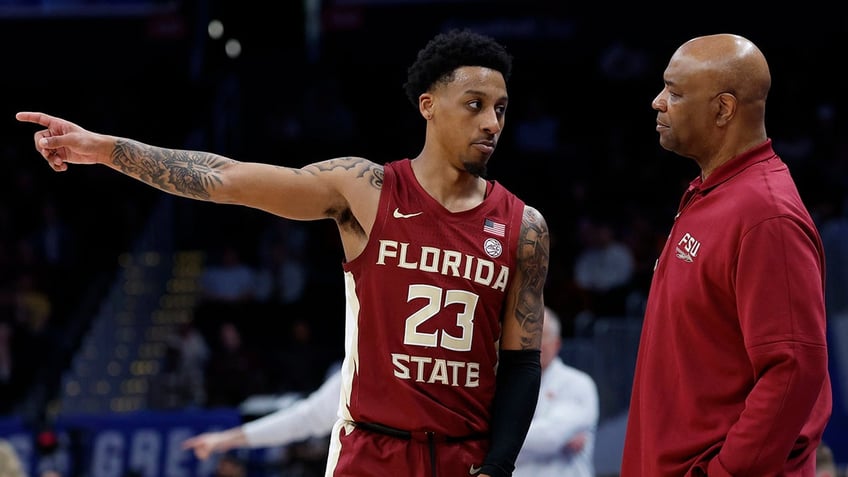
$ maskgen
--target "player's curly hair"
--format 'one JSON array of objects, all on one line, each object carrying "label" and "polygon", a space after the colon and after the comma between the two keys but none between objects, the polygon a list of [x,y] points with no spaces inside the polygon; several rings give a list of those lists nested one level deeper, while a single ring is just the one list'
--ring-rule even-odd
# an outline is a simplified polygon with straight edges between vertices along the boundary
[{"label": "player's curly hair", "polygon": [[437,35],[422,49],[418,53],[416,61],[409,67],[407,81],[404,86],[407,97],[414,107],[417,108],[419,96],[430,89],[435,83],[448,82],[453,79],[453,73],[457,68],[465,66],[480,66],[499,71],[507,81],[512,70],[512,57],[503,46],[491,38],[467,29],[455,29]]}]

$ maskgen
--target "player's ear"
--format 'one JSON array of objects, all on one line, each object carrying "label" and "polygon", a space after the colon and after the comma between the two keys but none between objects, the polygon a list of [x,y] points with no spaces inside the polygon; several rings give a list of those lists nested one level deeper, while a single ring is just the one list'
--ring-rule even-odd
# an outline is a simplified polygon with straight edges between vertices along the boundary
[{"label": "player's ear", "polygon": [[430,120],[433,114],[434,104],[433,96],[429,93],[425,93],[419,96],[419,109],[420,113],[426,120]]}]

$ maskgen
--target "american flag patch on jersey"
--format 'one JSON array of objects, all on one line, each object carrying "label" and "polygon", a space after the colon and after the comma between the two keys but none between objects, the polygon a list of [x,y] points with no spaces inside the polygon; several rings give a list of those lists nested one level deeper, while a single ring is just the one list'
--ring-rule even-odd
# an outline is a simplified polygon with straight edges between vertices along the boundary
[{"label": "american flag patch on jersey", "polygon": [[483,231],[500,237],[504,237],[505,233],[505,224],[499,223],[487,218],[484,222]]}]

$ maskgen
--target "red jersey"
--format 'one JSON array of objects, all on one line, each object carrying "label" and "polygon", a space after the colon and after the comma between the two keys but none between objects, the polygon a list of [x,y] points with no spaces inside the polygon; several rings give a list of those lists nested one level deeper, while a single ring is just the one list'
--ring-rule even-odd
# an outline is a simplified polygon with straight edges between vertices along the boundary
[{"label": "red jersey", "polygon": [[350,421],[372,423],[415,432],[424,431],[446,436],[462,436],[488,432],[504,304],[515,267],[518,242],[525,204],[497,182],[489,182],[486,199],[470,210],[454,213],[447,210],[424,190],[415,177],[409,159],[386,163],[377,214],[367,245],[358,257],[344,264],[346,287],[346,356],[343,371],[341,418]]},{"label": "red jersey", "polygon": [[774,151],[769,140],[716,169],[702,184],[700,177],[690,184],[654,272],[646,310],[637,362],[622,464],[621,477],[740,476],[815,476],[815,452],[831,413],[832,400],[827,365],[826,328],[824,298],[824,252],[816,227],[802,202],[788,169]]}]

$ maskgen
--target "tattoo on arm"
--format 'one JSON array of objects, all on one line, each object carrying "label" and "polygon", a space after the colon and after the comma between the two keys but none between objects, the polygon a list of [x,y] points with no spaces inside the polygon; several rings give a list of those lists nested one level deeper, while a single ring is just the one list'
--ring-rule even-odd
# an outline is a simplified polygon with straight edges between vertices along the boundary
[{"label": "tattoo on arm", "polygon": [[549,232],[546,222],[539,212],[529,206],[525,208],[519,239],[517,263],[521,271],[522,282],[518,284],[518,293],[515,314],[522,328],[522,348],[527,349],[538,349],[541,343],[544,312],[543,292],[548,271],[549,257]]},{"label": "tattoo on arm", "polygon": [[[306,168],[316,168],[319,172],[326,172],[338,169],[356,172],[356,178],[366,180],[370,186],[377,190],[382,190],[384,174],[384,167],[361,157],[341,157],[313,164]],[[354,215],[349,203],[345,203],[329,208],[324,213],[329,217],[333,218],[341,228],[363,236],[365,235],[364,229]]]},{"label": "tattoo on arm", "polygon": [[381,190],[383,185],[384,175],[384,168],[381,166],[372,163],[363,170],[362,174],[370,178],[370,182],[372,186],[376,189]]},{"label": "tattoo on arm", "polygon": [[378,165],[366,159],[357,157],[345,157],[327,160],[313,165],[320,171],[330,171],[339,168],[349,170],[358,170],[357,178],[365,178],[375,189],[380,190],[382,189],[384,171],[383,166]]},{"label": "tattoo on arm", "polygon": [[221,171],[222,167],[235,161],[211,153],[169,149],[146,145],[136,141],[122,139],[117,142],[112,153],[113,164],[117,169],[150,185],[164,191],[191,198],[209,200],[213,189],[221,183]]}]

